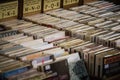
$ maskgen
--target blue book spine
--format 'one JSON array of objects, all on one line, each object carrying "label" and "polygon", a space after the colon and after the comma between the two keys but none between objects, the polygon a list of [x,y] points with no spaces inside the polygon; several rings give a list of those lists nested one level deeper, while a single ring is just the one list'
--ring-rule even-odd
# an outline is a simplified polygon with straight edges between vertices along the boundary
[{"label": "blue book spine", "polygon": [[20,68],[13,70],[5,72],[1,74],[0,75],[0,80],[3,80],[5,78],[18,74],[22,73],[29,70],[29,68],[27,67],[24,67]]}]

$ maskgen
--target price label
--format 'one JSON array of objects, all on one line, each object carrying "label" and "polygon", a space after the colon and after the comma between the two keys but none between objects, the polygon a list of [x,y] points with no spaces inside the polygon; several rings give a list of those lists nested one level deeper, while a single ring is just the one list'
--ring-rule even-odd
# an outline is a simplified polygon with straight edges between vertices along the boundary
[{"label": "price label", "polygon": [[41,1],[43,0],[24,0],[24,6],[23,13],[28,13],[37,11],[41,11]]},{"label": "price label", "polygon": [[68,5],[72,4],[79,3],[79,0],[64,0],[63,5]]},{"label": "price label", "polygon": [[0,19],[9,18],[10,17],[17,16],[18,12],[18,1],[13,1],[15,2],[12,2],[0,4]]},{"label": "price label", "polygon": [[44,11],[45,11],[53,9],[60,8],[60,4],[61,0],[44,0]]}]

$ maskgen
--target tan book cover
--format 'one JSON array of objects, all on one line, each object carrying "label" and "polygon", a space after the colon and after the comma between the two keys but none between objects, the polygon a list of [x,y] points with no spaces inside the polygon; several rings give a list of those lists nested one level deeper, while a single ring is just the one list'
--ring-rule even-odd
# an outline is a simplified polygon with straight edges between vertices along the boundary
[{"label": "tan book cover", "polygon": [[97,23],[99,23],[105,21],[102,17],[101,19],[97,19],[93,21],[88,22],[89,25],[93,25]]},{"label": "tan book cover", "polygon": [[31,41],[33,40],[33,37],[26,37],[28,38],[24,38],[19,40],[14,41],[13,43],[20,44],[24,42]]},{"label": "tan book cover", "polygon": [[[103,74],[103,61],[104,63],[103,58],[105,56],[110,55],[120,52],[118,50],[112,49],[108,49],[110,50],[100,54],[96,54],[96,61],[95,65],[96,63],[95,68],[95,76],[98,77],[103,77],[102,74],[103,76],[102,72]],[[98,67],[99,66],[101,67]]]},{"label": "tan book cover", "polygon": [[102,45],[96,46],[98,45],[92,44],[94,45],[89,48],[84,49],[83,51],[85,63],[87,67],[88,72],[89,70],[89,52],[93,51],[102,47],[104,47]]},{"label": "tan book cover", "polygon": [[94,53],[97,52],[102,51],[107,49],[109,47],[102,47],[100,48],[89,52],[89,74],[92,75],[93,75],[94,69]]}]

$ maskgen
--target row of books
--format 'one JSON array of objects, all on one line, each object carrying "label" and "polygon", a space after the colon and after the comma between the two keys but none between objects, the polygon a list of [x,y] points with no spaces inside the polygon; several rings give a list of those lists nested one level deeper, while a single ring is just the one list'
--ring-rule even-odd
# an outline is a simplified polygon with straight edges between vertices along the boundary
[{"label": "row of books", "polygon": [[[65,30],[75,37],[77,36],[79,38],[86,40],[91,40],[90,35],[94,34],[98,32],[100,32],[100,34],[99,33],[96,35],[101,35],[102,34],[101,30],[102,31],[102,29],[106,29],[104,30],[103,32],[104,33],[104,31],[106,32],[110,33],[107,31],[105,31],[106,30],[110,30],[114,31],[119,32],[119,24],[118,22],[110,21],[112,20],[107,20],[103,18],[91,17],[93,16],[88,15],[88,17],[83,17],[81,18],[80,16],[80,18],[84,20],[80,20],[80,22],[85,23],[88,25],[79,24],[79,23],[68,20],[62,20],[65,19],[66,19],[67,16],[69,16],[68,18],[72,16],[70,15],[75,15],[77,14],[79,18],[79,15],[79,14],[73,11],[66,10],[62,9],[57,9],[55,10],[54,10],[46,12],[46,14],[48,14],[56,17],[63,18],[63,19],[61,19],[61,23],[62,22],[61,24],[59,20],[54,22],[55,21],[48,23],[52,26],[54,26],[58,28],[58,29],[62,29]],[[115,47],[116,43],[120,42],[119,41],[119,33],[115,33],[115,34],[112,35],[114,36],[109,37],[110,40],[106,41],[108,40],[102,40],[102,44],[106,46]],[[96,40],[96,43],[100,43],[101,45],[101,41],[99,41],[94,39],[95,42]],[[112,40],[111,42],[111,37],[112,39]],[[119,47],[118,44],[117,47]],[[104,2],[107,3],[109,2]],[[54,17],[50,18],[51,19]],[[73,30],[74,32],[71,31]],[[36,21],[35,19],[34,21]],[[111,25],[108,25],[109,24]],[[89,25],[91,26],[88,26]],[[94,27],[91,27],[92,26]],[[96,29],[97,28],[99,29]]]},{"label": "row of books", "polygon": [[37,15],[28,16],[23,19],[34,22],[38,24],[44,25],[50,27],[52,27],[60,30],[66,28],[64,27],[68,27],[79,23],[72,21],[63,19],[56,17],[50,16],[52,15],[42,14],[35,14]]},{"label": "row of books", "polygon": [[[108,19],[105,21],[107,21],[111,20],[117,22],[115,23],[119,23],[120,21],[119,22],[120,17],[118,16],[120,16],[119,12],[120,8],[120,5],[116,5],[112,3],[104,1],[95,1],[97,2],[89,3],[87,4],[82,6],[70,8],[70,10],[71,10],[84,14],[91,15],[98,18]],[[92,16],[91,19],[92,21]]]},{"label": "row of books", "polygon": [[94,76],[101,78],[111,78],[111,76],[114,76],[119,74],[120,68],[119,70],[119,66],[120,58],[119,60],[120,52],[118,49],[117,49],[106,47],[105,47],[102,45],[97,45],[93,43],[89,42],[91,41],[84,42],[84,41],[79,42],[72,40],[68,40],[70,41],[63,42],[58,44],[59,46],[64,47],[64,48],[69,50],[71,53],[74,52],[79,52],[82,59],[83,58],[85,60],[86,66],[88,70],[89,74],[89,75]]},{"label": "row of books", "polygon": [[36,25],[33,24],[33,26],[31,25],[33,27],[31,27],[21,30],[21,32],[25,33],[25,34],[34,36],[35,39],[43,38],[44,41],[48,42],[52,42],[56,40],[63,39],[61,38],[66,38],[65,31],[60,31],[56,29],[50,28],[44,26]]},{"label": "row of books", "polygon": [[[103,18],[99,18],[90,16],[79,17],[81,18],[77,21],[79,22],[76,22],[68,20],[58,18],[50,16],[49,15],[50,19],[49,17],[50,20],[46,19],[48,18],[47,16],[44,20],[42,17],[38,18],[38,16],[36,15],[38,20],[36,20],[35,20],[33,16],[33,19],[34,20],[30,20],[36,22],[37,23],[46,25],[60,30],[63,29],[61,30],[66,30],[64,29],[70,27],[81,24],[86,24],[94,27],[99,29],[100,28],[101,29],[113,31],[118,32],[120,32],[119,28],[120,29],[119,27],[120,23],[119,22],[115,22],[111,20],[107,20]],[[42,19],[42,21],[39,20],[40,19]],[[39,15],[41,15],[40,13]],[[111,25],[108,25],[109,24]]]},{"label": "row of books", "polygon": [[[68,64],[66,59],[61,60],[52,62],[50,64],[50,61],[48,65],[48,63],[41,65],[38,69],[40,70],[33,69],[30,67],[31,66],[27,64],[13,59],[2,56],[0,56],[0,80],[33,80],[37,79],[41,80],[45,79],[43,80],[50,80],[57,79],[55,80],[64,79],[68,80],[69,72],[68,67],[67,63]],[[58,66],[62,66],[62,69],[65,69],[61,71],[59,68],[55,68]],[[64,77],[65,76],[67,77]]]},{"label": "row of books", "polygon": [[[93,54],[92,53],[94,53],[94,56],[96,56],[97,55],[97,53],[102,53],[98,55],[103,55],[104,54],[106,55],[105,58],[107,58],[107,59],[112,59],[112,57],[114,56],[114,58],[115,58],[116,55],[116,59],[114,59],[116,64],[117,63],[119,68],[119,59],[117,59],[117,57],[119,57],[119,50],[116,49],[113,49],[113,48],[108,48],[108,47],[105,47],[101,45],[97,45],[88,41],[87,42],[85,42],[81,40],[81,41],[78,39],[79,40],[69,39],[65,41],[61,41],[59,42],[59,41],[56,43],[56,45],[60,46],[71,52],[80,52],[81,53],[81,57],[84,58],[85,61],[86,61],[86,65],[89,65],[86,67],[91,66],[91,63],[90,64],[88,64],[89,63],[89,61],[92,61],[87,59],[91,59],[91,55],[93,56]],[[114,74],[118,74],[118,72],[114,72],[114,71],[110,73],[105,73],[105,76],[107,74],[108,77],[110,74],[114,73]],[[96,57],[95,59],[92,59],[92,60],[95,60],[93,62],[95,62],[97,60],[99,61],[99,57]],[[114,65],[114,64],[112,64],[111,63],[109,64],[109,62],[108,63],[105,63],[106,65],[103,66],[106,66],[106,65]],[[94,73],[93,75],[95,75],[96,77],[100,77],[100,75],[97,74],[96,76]],[[91,68],[87,68],[91,70],[94,70],[94,69],[92,69],[94,67],[92,66]],[[97,62],[96,63],[93,63],[93,65],[95,64],[95,65],[97,65]],[[86,53],[86,50],[88,50],[88,54]],[[98,65],[104,64],[102,63],[103,61],[101,61],[101,64]],[[90,52],[91,54],[89,54],[89,49],[91,52]],[[98,70],[96,66],[95,70]],[[115,68],[111,67],[114,69],[117,67],[115,66]],[[103,73],[99,72],[100,74],[103,74]],[[94,71],[92,71],[92,73],[89,74],[92,74]],[[89,55],[90,55],[90,57],[88,58]],[[85,49],[85,52],[83,51]],[[101,58],[103,58],[103,56]],[[107,60],[105,59],[105,61]],[[94,51],[94,50],[96,50]],[[114,61],[113,62],[114,63]],[[102,70],[102,68],[101,69]],[[91,72],[89,71],[89,72]],[[112,53],[111,52],[112,52]],[[87,58],[86,57],[87,57]],[[108,61],[109,61],[109,60]],[[116,61],[117,60],[117,61]],[[118,62],[118,63],[117,62]],[[112,70],[111,70],[112,71]],[[98,72],[97,72],[98,73]],[[103,77],[103,76],[102,77]]]},{"label": "row of books", "polygon": [[81,24],[80,26],[80,24],[78,25],[67,28],[66,29],[66,30],[69,34],[70,35],[73,37],[75,37],[79,38],[83,40],[94,42],[94,43],[99,44],[106,46],[113,47],[118,47],[119,49],[119,40],[120,40],[119,36],[120,34],[115,32],[111,32],[106,30],[101,29],[97,29],[93,27],[89,27],[91,26]]},{"label": "row of books", "polygon": [[[72,53],[72,52],[80,52],[80,55],[86,61],[86,65],[87,65],[90,74],[97,76],[97,77],[103,77],[101,75],[103,75],[103,73],[101,73],[101,71],[99,73],[98,70],[100,69],[100,70],[103,70],[103,68],[105,68],[104,70],[106,70],[106,73],[104,73],[104,75],[107,75],[109,78],[110,74],[113,74],[114,73],[114,74],[117,74],[119,72],[119,69],[118,69],[119,68],[119,50],[116,49],[113,49],[113,48],[108,48],[108,47],[105,47],[101,45],[97,45],[88,41],[86,42],[84,41],[79,39],[74,39],[74,38],[73,39],[68,39],[64,41],[58,41],[56,44],[56,45],[66,49],[66,50],[70,51]],[[55,53],[55,55],[57,55],[57,54],[59,55],[58,52],[60,53],[59,51],[60,51],[60,48],[53,48],[53,49],[46,50],[42,52],[50,54],[50,53]],[[35,59],[32,61],[32,64],[33,64],[34,68],[37,66],[38,66],[38,59]],[[67,58],[67,56],[69,57],[70,55],[67,55],[67,54],[63,56],[60,56],[58,57],[56,56],[56,58],[54,59],[59,60],[59,59],[64,59],[64,58]],[[71,54],[72,57],[73,57],[73,59],[69,59],[70,61],[75,61],[75,60],[79,59],[78,55],[76,57],[78,57],[78,58],[75,58],[75,54]],[[43,63],[46,63],[46,61],[45,62],[43,62],[43,60],[42,59],[39,59],[42,63],[39,64],[39,66],[42,65]],[[98,69],[99,64],[101,67]],[[104,64],[105,67],[102,67],[103,64]],[[111,71],[109,72],[109,69],[108,68],[110,68]],[[31,55],[31,58],[33,58],[33,56]],[[98,63],[99,60],[102,60]],[[106,66],[108,66],[107,69],[106,69]],[[114,69],[117,69],[117,70],[114,71]],[[111,63],[111,59],[113,59]],[[46,59],[49,59],[46,57]],[[91,64],[92,64],[92,67],[91,67]],[[17,50],[15,52],[17,52]],[[56,52],[58,50],[58,52]],[[75,60],[73,60],[75,58]],[[114,65],[116,65],[115,67]],[[116,68],[118,66],[118,68]],[[74,58],[73,55],[74,55]],[[44,59],[45,59],[45,56]],[[104,61],[103,61],[104,58]],[[108,67],[111,66],[111,67]],[[22,51],[21,52],[22,53]],[[93,59],[93,58],[95,58]],[[103,58],[101,59],[101,58]],[[19,51],[19,50],[18,50]],[[90,54],[91,53],[91,54]],[[35,55],[35,54],[34,54]],[[93,55],[94,54],[94,55]],[[28,56],[29,56],[29,55]],[[37,55],[36,55],[37,56]],[[41,57],[41,56],[40,56]],[[24,58],[25,59],[25,58]],[[48,61],[49,62],[49,61]],[[104,63],[103,63],[104,62]],[[113,67],[112,66],[113,66]],[[112,67],[112,68],[111,68]],[[113,69],[113,70],[112,69]],[[108,71],[108,72],[107,72]],[[118,72],[117,72],[118,71]],[[96,73],[95,73],[96,72]],[[109,72],[109,73],[108,72]]]},{"label": "row of books", "polygon": [[[47,14],[57,17],[64,19],[66,19],[81,23],[81,24],[85,24],[96,27],[97,28],[102,28],[102,29],[114,31],[119,32],[119,27],[120,23],[119,22],[119,18],[120,14],[117,13],[119,12],[114,13],[116,12],[112,12],[106,11],[107,12],[100,14],[102,15],[98,14],[100,15],[96,17],[97,16],[94,16],[96,11],[97,12],[102,11],[99,9],[99,11],[98,11],[95,9],[89,11],[88,9],[87,11],[91,12],[90,13],[90,14],[94,13],[93,14],[92,16],[87,14],[79,13],[74,12],[78,10],[75,9],[75,11],[72,11],[63,9],[58,9],[54,10],[46,12],[46,14]],[[78,8],[82,8],[88,6],[86,5],[84,6],[76,7]],[[72,9],[74,10],[74,8]],[[81,12],[81,9],[80,10]],[[111,25],[108,25],[109,24]]]},{"label": "row of books", "polygon": [[30,65],[16,60],[3,56],[0,55],[0,80],[5,80],[5,78],[7,78],[13,75],[22,73],[29,70],[30,66]]},{"label": "row of books", "polygon": [[6,31],[1,31],[0,34],[0,39],[8,36],[15,35],[19,33],[18,30],[4,30]]},{"label": "row of books", "polygon": [[[71,79],[71,80],[82,79],[84,78],[84,80],[88,79],[88,75],[85,68],[83,61],[82,62],[80,58],[84,59],[86,64],[87,69],[90,75],[95,76],[101,78],[110,77],[119,74],[120,69],[119,68],[119,50],[112,48],[105,47],[103,46],[116,47],[120,48],[119,44],[120,38],[119,36],[120,34],[115,32],[110,32],[109,29],[119,32],[119,22],[113,20],[109,18],[103,18],[105,17],[107,13],[115,13],[119,14],[119,10],[118,12],[111,12],[111,10],[107,12],[106,12],[104,17],[100,17],[85,13],[79,12],[79,9],[77,12],[63,9],[58,9],[50,11],[49,11],[44,14],[40,14],[24,17],[25,20],[14,20],[3,22],[0,23],[0,25],[5,26],[9,29],[13,29],[4,32],[0,32],[0,51],[1,55],[7,56],[8,57],[17,59],[23,62],[28,62],[33,65],[31,66],[34,68],[40,69],[37,71],[32,69],[23,73],[19,74],[15,74],[6,79],[12,80],[17,78],[19,80],[26,80],[43,79],[43,78],[47,80],[54,79],[58,80],[62,78],[66,80]],[[88,8],[89,5],[91,7],[86,11],[90,12],[94,13],[94,10],[99,12],[99,10],[112,9],[117,6],[111,3],[106,2],[102,1],[95,2],[79,7],[84,7]],[[63,71],[57,66],[61,66],[63,70]],[[72,38],[73,37],[81,38],[80,39]],[[22,76],[24,75],[29,75],[28,77]],[[70,36],[66,36],[65,33],[69,35]],[[78,52],[79,54],[80,52],[80,57],[79,56]],[[106,7],[109,6],[111,7]],[[110,24],[112,25],[107,25]],[[55,28],[57,29],[52,29]],[[90,43],[93,42],[95,43]]]},{"label": "row of books", "polygon": [[[70,36],[79,38],[83,40],[90,41],[94,42],[98,44],[102,44],[106,46],[113,47],[119,47],[119,38],[120,40],[119,35],[119,33],[107,31],[108,30],[103,30],[100,26],[100,30],[98,27],[96,30],[96,27],[92,27],[88,25],[83,24],[79,24],[75,22],[74,21],[74,25],[73,23],[69,23],[71,21],[66,21],[66,22],[62,22],[65,24],[57,24],[56,22],[56,27],[61,28],[62,26],[62,29],[66,31],[66,34],[70,35]],[[111,22],[111,25],[117,25],[118,28],[119,26],[119,24],[115,23],[117,24],[112,24]],[[97,24],[96,25],[96,26],[101,25],[103,24],[101,22],[101,24],[99,23]],[[104,19],[97,19],[100,21],[104,21]],[[91,23],[88,24],[92,24],[94,23],[92,20]],[[103,36],[104,37],[99,37],[99,36]],[[104,38],[106,37],[106,39],[102,39]],[[113,29],[116,27],[112,28]],[[64,35],[63,38],[65,37]],[[67,23],[68,22],[68,26]],[[95,23],[97,23],[96,21]],[[108,26],[110,26],[109,24]],[[39,29],[38,31],[40,31]],[[107,21],[106,22],[107,24]]]},{"label": "row of books", "polygon": [[[51,61],[45,62],[45,63],[40,65],[38,69],[39,70],[29,68],[29,67],[26,68],[17,68],[17,70],[15,70],[14,71],[10,69],[9,68],[9,72],[11,70],[12,71],[10,75],[9,73],[7,75],[3,74],[2,76],[4,75],[3,79],[0,80],[36,80],[34,79],[41,80],[63,80],[82,79],[84,78],[85,80],[89,80],[88,74],[85,68],[84,62],[81,60],[80,59],[78,54],[76,53],[74,54],[73,54],[63,57],[59,58],[58,57],[56,61]],[[16,74],[15,71],[17,72],[18,69],[19,69],[19,73]],[[59,69],[58,67],[59,65]],[[62,67],[62,71],[61,69]]]},{"label": "row of books", "polygon": [[[45,39],[43,40],[49,42],[62,38],[65,38],[66,36],[65,35],[65,31],[60,31],[56,29],[50,28],[43,26],[35,24],[31,22],[29,22],[22,20],[13,20],[9,21],[1,22],[0,24],[6,27],[7,28],[8,27],[17,31],[17,29],[19,33],[24,33],[26,35],[32,36],[36,39],[41,38]],[[1,35],[1,37],[3,33],[4,35],[4,32],[2,32]],[[10,31],[8,31],[9,33],[10,33]],[[8,35],[9,36],[7,33],[6,36]],[[12,35],[12,34],[9,34],[11,35]],[[16,28],[13,28],[14,27]],[[11,32],[12,33],[14,32]],[[17,35],[17,32],[16,33]],[[59,35],[61,36],[58,36]]]},{"label": "row of books", "polygon": [[87,14],[98,17],[98,15],[99,15],[109,12],[115,12],[119,10],[119,8],[120,10],[119,5],[116,5],[112,3],[105,1],[95,1],[97,2],[92,2],[85,5],[71,8],[69,9],[72,10],[76,11],[80,13]]},{"label": "row of books", "polygon": [[[68,54],[70,53],[65,52],[65,50],[59,47],[53,45],[55,44],[52,43],[44,42],[43,39],[38,39],[34,40],[32,36],[28,36],[24,35],[21,33],[19,34],[15,34],[17,35],[2,38],[1,44],[1,48],[0,53],[6,55],[10,57],[18,58],[23,61],[28,61],[26,60],[30,61],[41,56],[47,56],[46,54],[54,54],[55,57],[57,57],[65,54],[62,53]],[[49,50],[47,52],[47,48],[48,49],[54,50],[50,53]],[[6,43],[4,42],[3,44],[3,41],[6,41]],[[43,52],[40,52],[41,51]],[[58,52],[60,53],[57,53]]]},{"label": "row of books", "polygon": [[[7,36],[1,37],[0,45],[0,54],[5,56],[8,57],[13,58],[17,60],[19,60],[23,62],[29,62],[31,63],[33,68],[39,68],[38,72],[36,69],[30,69],[20,73],[9,75],[11,76],[4,76],[4,72],[1,72],[1,77],[6,79],[9,80],[17,79],[18,80],[24,80],[43,79],[47,80],[54,79],[58,79],[56,80],[62,79],[69,80],[69,78],[74,79],[78,78],[77,79],[81,78],[89,79],[85,66],[83,60],[82,62],[78,53],[74,53],[69,55],[69,52],[56,44],[59,42],[63,42],[68,40],[72,40],[76,42],[73,43],[76,44],[82,42],[83,40],[72,38],[66,37],[64,31],[60,31],[50,28],[45,27],[38,25],[32,24],[32,25],[26,28],[22,28],[18,31],[20,32],[13,35],[11,34],[15,32],[9,32]],[[34,35],[30,33],[33,32],[35,33],[36,30],[36,34],[40,34],[37,36],[44,34],[44,36],[36,39],[33,38]],[[75,69],[75,71],[78,71],[79,68],[79,74],[75,75],[77,74],[72,70]],[[75,64],[79,64],[78,68],[74,67],[71,67],[72,65],[75,66],[74,65],[78,66]],[[63,70],[63,71],[59,68],[56,66],[61,66]],[[11,69],[8,70],[13,71],[11,72],[15,73],[15,71]],[[51,32],[51,33],[50,34],[46,34],[46,32]],[[51,31],[52,31],[54,32],[52,33]],[[4,34],[6,34],[5,31]],[[80,67],[81,64],[81,69]],[[3,80],[5,79],[0,79]],[[16,29],[15,31],[17,31]],[[23,33],[20,33],[21,32]],[[62,36],[59,36],[60,35]],[[49,42],[51,43],[48,43]],[[12,65],[12,62],[11,63]],[[70,65],[67,65],[68,64]]]},{"label": "row of books", "polygon": [[49,15],[50,15],[61,18],[74,21],[78,21],[84,17],[87,17],[85,18],[89,17],[89,15],[81,14],[78,13],[78,12],[64,9],[60,8],[61,9],[52,10],[45,13]]},{"label": "row of books", "polygon": [[[95,4],[90,3],[90,4],[77,7],[70,8],[70,9],[71,10],[59,9],[58,9],[46,12],[46,14],[47,14],[57,17],[69,20],[76,21],[80,23],[82,23],[95,26],[96,28],[95,23],[99,23],[101,24],[102,22],[111,21],[112,24],[116,24],[114,25],[110,25],[110,26],[106,23],[103,25],[106,26],[102,28],[104,29],[109,29],[114,31],[118,31],[120,30],[116,30],[119,29],[118,27],[120,23],[119,22],[119,15],[120,17],[119,10],[120,10],[119,5],[116,5],[112,3],[104,1],[100,1],[96,2],[96,5],[95,2],[93,3]],[[111,29],[113,28],[117,28],[118,29],[113,30],[115,29]],[[99,6],[94,6],[97,5]],[[74,11],[69,11],[72,10]],[[119,12],[116,12],[117,11]],[[106,27],[107,25],[107,28]]]},{"label": "row of books", "polygon": [[[17,45],[18,49],[20,48],[21,51],[21,49],[27,51],[28,50],[35,49],[32,51],[34,52],[34,50],[39,51],[43,51],[42,50],[51,48],[56,47],[57,43],[59,42],[66,41],[70,39],[70,40],[74,40],[75,42],[74,43],[78,42],[78,43],[84,40],[74,38],[70,38],[65,36],[65,32],[63,37],[60,33],[61,36],[59,36],[59,33],[57,36],[55,32],[55,36],[53,33],[52,36],[49,34],[50,36],[46,38],[42,38],[42,37],[38,39],[33,39],[33,37],[31,36],[24,35],[23,33],[19,33],[19,34],[14,35],[2,38],[1,39],[1,49],[5,50],[6,49],[10,48],[11,46],[12,48],[15,47],[15,49]],[[12,54],[13,52],[12,53],[10,52],[7,53],[10,55],[15,55],[13,54]],[[53,41],[53,37],[52,37],[53,35],[55,39]],[[14,54],[16,55],[21,53],[16,53]],[[64,32],[62,31],[61,31],[59,32]],[[47,38],[48,40],[49,41],[46,40]],[[2,51],[3,53],[5,52],[3,51]],[[59,47],[58,50],[60,49]],[[44,32],[43,34],[45,34]],[[52,38],[52,42],[51,40]],[[7,51],[9,51],[8,49]],[[14,53],[15,52],[16,52],[15,50]],[[51,43],[48,43],[49,42]],[[18,51],[19,52],[19,49]],[[21,52],[22,54],[22,51]]]},{"label": "row of books", "polygon": [[20,29],[18,30],[26,28],[32,25],[32,22],[28,22],[23,20],[14,19],[12,20],[1,22],[0,23],[1,26],[4,26],[8,29],[12,29],[17,30]]},{"label": "row of books", "polygon": [[[34,69],[35,68],[39,68],[40,71],[39,72],[35,70],[31,69],[30,68],[29,72],[27,67],[27,71],[22,72],[22,71],[19,73],[10,75],[8,72],[8,75],[10,76],[5,76],[3,72],[1,72],[1,74],[2,78],[7,78],[9,80],[17,79],[17,80],[21,79],[19,80],[29,80],[29,79],[31,80],[31,78],[36,79],[36,78],[39,79],[48,78],[48,79],[44,79],[46,80],[50,80],[49,79],[49,76],[50,78],[55,76],[59,80],[63,75],[66,76],[65,79],[70,80],[67,78],[73,78],[71,79],[78,78],[79,80],[79,78],[83,79],[81,78],[89,79],[85,66],[83,62],[83,60],[82,62],[78,53],[74,53],[69,55],[69,53],[70,52],[66,51],[60,47],[56,47],[52,48],[46,50],[47,46],[44,51],[38,51],[40,52],[30,49],[29,49],[19,45],[15,45],[8,48],[5,48],[0,50],[1,55],[6,54],[3,56],[5,56],[9,57],[14,58],[9,55],[11,55],[15,57],[17,57],[21,59],[21,61],[31,61],[31,63]],[[25,45],[31,47],[35,47],[39,48],[40,47],[36,44],[38,44],[42,43],[42,40],[38,39],[39,40],[35,40],[31,42],[31,41],[26,42],[25,44],[25,42],[21,45]],[[74,44],[80,43],[80,41],[83,41],[79,39],[71,39],[74,41],[78,41],[76,42],[78,43],[74,42]],[[77,75],[74,71],[73,73],[73,69],[77,70],[78,72],[78,68],[80,73],[78,74]],[[76,69],[76,67],[72,67],[70,66],[75,65],[77,66],[76,64],[80,64],[79,65]],[[56,66],[60,66],[65,70],[60,71],[62,70]],[[12,70],[10,69],[12,68],[8,69],[14,73],[17,71]],[[6,44],[2,44],[1,46],[3,46],[7,44],[6,42]],[[28,75],[27,77],[25,76],[21,76],[24,75]],[[52,56],[50,55],[54,55],[54,59]],[[46,47],[42,45],[41,47]],[[44,73],[39,73],[42,71]],[[67,65],[68,63],[69,65],[69,66]],[[20,68],[19,72],[21,70]],[[3,80],[4,80],[4,79],[0,79]],[[80,66],[81,64],[81,68]],[[33,74],[34,72],[34,76]],[[30,44],[31,43],[33,44]],[[15,63],[15,60],[14,61]],[[54,60],[56,61],[53,61]],[[12,65],[12,62],[11,63]],[[75,76],[76,74],[76,77]],[[70,76],[72,77],[69,77]]]},{"label": "row of books", "polygon": [[[54,63],[49,64],[49,66],[53,66],[51,68],[51,72],[49,73],[45,72],[47,73],[43,73],[46,71],[43,71],[44,69],[39,68],[39,71],[35,70],[37,69],[32,69],[29,64],[24,63],[10,58],[8,58],[4,56],[0,56],[0,80],[29,80],[38,79],[43,80],[41,79],[50,80],[48,79],[44,79],[46,78],[57,77],[57,75],[60,75],[56,72],[55,71],[57,70],[54,70],[54,67],[57,67],[53,64],[55,64],[59,65],[61,63],[64,65],[62,66],[66,68],[66,72],[68,70],[67,65],[65,67],[65,64],[66,60],[62,60],[57,62],[52,62]],[[50,69],[50,68],[45,68],[45,70],[46,70]],[[52,72],[52,68],[53,70],[55,72]],[[60,73],[63,74],[65,73]],[[68,75],[67,73],[66,75]]]},{"label": "row of books", "polygon": [[[106,30],[102,30],[104,29],[102,28],[109,29],[109,27],[116,26],[112,28],[112,30],[116,30],[116,28],[118,32],[119,30],[119,23],[111,21],[105,21],[105,19],[100,18],[93,21],[89,21],[88,23],[89,25],[81,24],[73,21],[61,19],[57,18],[59,19],[57,22],[53,20],[53,22],[51,22],[48,24],[57,28],[57,29],[61,29],[66,31],[59,31],[55,29],[46,27],[44,26],[42,26],[35,24],[32,23],[29,27],[24,28],[20,30],[19,31],[25,34],[30,36],[34,36],[35,39],[42,38],[43,38],[44,41],[50,42],[54,42],[56,40],[67,38],[65,35],[65,33],[70,36],[79,38],[83,40],[95,42],[95,43],[100,44],[111,47],[118,47],[119,49],[119,33],[114,32],[110,32]],[[57,17],[54,17],[52,18],[56,18]],[[45,16],[50,16],[48,15],[47,15]],[[46,25],[48,25],[47,22]],[[89,26],[90,24],[92,26]],[[30,39],[30,38],[31,37],[27,38]],[[107,25],[110,24],[112,25]],[[98,37],[101,36],[103,37]],[[26,38],[25,40],[27,41]],[[50,17],[52,17],[51,15]],[[47,21],[47,18],[46,19]],[[94,25],[96,26],[93,26]],[[104,25],[106,26],[103,26]],[[31,38],[32,40],[32,37]],[[106,37],[108,38],[105,38]]]}]

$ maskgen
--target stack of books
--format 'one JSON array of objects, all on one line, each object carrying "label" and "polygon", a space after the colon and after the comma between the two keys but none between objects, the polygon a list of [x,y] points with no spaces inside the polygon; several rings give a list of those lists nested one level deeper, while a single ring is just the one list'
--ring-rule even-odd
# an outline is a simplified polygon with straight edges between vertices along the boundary
[{"label": "stack of books", "polygon": [[18,30],[26,28],[32,25],[32,24],[33,23],[22,20],[15,19],[8,21],[0,22],[0,25],[4,26],[8,29]]},{"label": "stack of books", "polygon": [[88,15],[82,14],[77,13],[79,12],[73,11],[62,9],[57,9],[55,10],[54,10],[46,12],[46,14],[47,14],[57,17],[65,19],[75,21],[79,21],[77,20],[81,19],[81,17],[86,17]]},{"label": "stack of books", "polygon": [[[120,13],[120,9],[119,5],[116,5],[112,3],[104,1],[95,1],[95,2],[84,4],[86,5],[70,8],[69,10],[61,9],[63,8],[53,10],[43,13],[24,17],[23,20],[19,20],[15,19],[10,21],[0,22],[0,25],[5,27],[8,30],[0,32],[0,80],[36,80],[34,79],[41,80],[81,80],[79,79],[89,80],[88,73],[91,76],[97,77],[103,79],[110,79],[114,78],[114,76],[118,75],[119,77],[120,67],[120,50],[116,49],[120,47],[120,18],[119,20]],[[0,29],[3,30],[1,27]]]},{"label": "stack of books", "polygon": [[14,35],[19,34],[19,31],[17,30],[8,30],[0,32],[0,39],[5,38],[3,37],[8,37]]},{"label": "stack of books", "polygon": [[21,32],[26,33],[24,34],[30,35],[34,37],[36,39],[42,38],[44,41],[51,42],[56,40],[61,39],[66,37],[65,32],[66,31],[60,31],[56,29],[50,28],[43,26],[37,25],[33,25],[35,26],[31,27],[21,30]]},{"label": "stack of books", "polygon": [[95,76],[101,78],[107,78],[111,77],[111,75],[112,73],[112,76],[118,74],[119,69],[120,71],[119,66],[119,62],[120,60],[118,58],[120,54],[120,51],[116,49],[112,48],[105,47],[102,45],[97,45],[93,43],[89,42],[85,42],[75,47],[71,48],[71,51],[74,52],[78,52],[80,53],[82,58],[85,60],[86,66],[90,75],[93,76]]},{"label": "stack of books", "polygon": [[2,56],[0,56],[0,80],[4,80],[11,76],[15,75],[20,74],[29,70],[30,69],[30,65],[16,60]]}]

